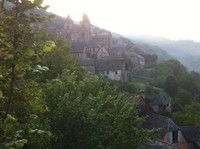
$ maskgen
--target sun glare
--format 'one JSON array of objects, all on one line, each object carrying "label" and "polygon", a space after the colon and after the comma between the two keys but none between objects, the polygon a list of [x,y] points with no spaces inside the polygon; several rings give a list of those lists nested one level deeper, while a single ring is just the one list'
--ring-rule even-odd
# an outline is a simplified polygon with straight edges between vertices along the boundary
[{"label": "sun glare", "polygon": [[49,11],[53,12],[62,16],[65,17],[69,14],[75,21],[80,21],[81,17],[84,12],[88,15],[92,24],[118,33],[131,35],[138,34],[146,34],[151,35],[162,36],[173,39],[183,39],[188,38],[196,40],[200,40],[200,33],[199,31],[200,21],[198,21],[198,14],[200,14],[200,10],[198,7],[200,2],[197,0],[139,0],[121,0],[117,1],[111,0],[72,0],[55,0],[57,1],[49,0],[45,0],[45,4],[49,4],[50,6]]}]

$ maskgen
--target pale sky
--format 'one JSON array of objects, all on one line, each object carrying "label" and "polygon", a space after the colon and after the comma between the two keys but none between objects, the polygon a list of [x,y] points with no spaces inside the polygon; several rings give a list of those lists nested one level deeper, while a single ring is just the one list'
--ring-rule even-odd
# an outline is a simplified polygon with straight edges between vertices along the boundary
[{"label": "pale sky", "polygon": [[80,21],[83,13],[85,12],[88,16],[92,24],[103,28],[117,33],[135,36],[136,35],[147,35],[158,36],[167,38],[172,39],[189,39],[193,40],[200,41],[200,0],[44,0],[44,3],[50,5],[49,11],[50,11],[65,17],[69,14],[71,18],[77,21]]}]

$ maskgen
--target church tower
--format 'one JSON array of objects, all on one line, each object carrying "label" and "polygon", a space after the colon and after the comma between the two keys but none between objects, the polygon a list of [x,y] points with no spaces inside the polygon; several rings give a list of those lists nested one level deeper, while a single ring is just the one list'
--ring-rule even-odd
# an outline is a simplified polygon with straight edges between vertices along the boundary
[{"label": "church tower", "polygon": [[90,21],[88,17],[84,12],[82,18],[82,19],[80,23],[82,26],[82,27],[87,28],[89,28],[91,25]]},{"label": "church tower", "polygon": [[73,31],[74,25],[74,23],[69,14],[67,17],[64,25],[64,29],[66,33],[66,39],[70,41],[71,40],[71,36]]},{"label": "church tower", "polygon": [[91,38],[91,26],[92,26],[88,17],[85,13],[84,13],[82,17],[82,21],[81,19],[80,24],[82,28],[81,38],[82,38],[84,43],[87,43]]}]

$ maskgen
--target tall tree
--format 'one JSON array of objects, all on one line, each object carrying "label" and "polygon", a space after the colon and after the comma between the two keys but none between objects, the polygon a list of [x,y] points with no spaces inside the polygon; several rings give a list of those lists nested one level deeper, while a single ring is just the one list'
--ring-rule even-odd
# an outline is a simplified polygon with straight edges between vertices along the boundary
[{"label": "tall tree", "polygon": [[[0,136],[0,148],[15,148],[19,146],[23,146],[26,142],[28,148],[33,148],[36,146],[41,147],[48,142],[45,137],[45,134],[50,135],[44,129],[48,129],[47,120],[43,117],[47,111],[47,107],[42,99],[43,94],[41,88],[38,83],[26,74],[32,73],[33,69],[40,61],[40,57],[46,52],[50,51],[53,43],[47,40],[48,39],[45,32],[41,27],[41,23],[45,21],[45,17],[40,16],[37,11],[42,8],[48,8],[41,6],[43,0],[7,0],[13,7],[5,8],[0,12],[0,69],[0,92],[1,104],[4,106],[0,106],[0,129],[2,136]],[[2,119],[2,112],[4,117]],[[13,118],[10,114],[14,116]]]},{"label": "tall tree", "polygon": [[167,93],[171,96],[172,96],[172,97],[176,95],[178,91],[178,85],[176,77],[173,75],[168,75],[164,83],[164,88]]},{"label": "tall tree", "polygon": [[46,99],[49,105],[50,111],[49,116],[51,120],[51,127],[56,136],[52,147],[55,148],[87,149],[108,149],[125,148],[129,149],[138,148],[143,145],[148,138],[153,134],[152,132],[147,130],[139,129],[140,124],[145,120],[138,116],[136,107],[137,105],[134,99],[128,99],[121,94],[117,93],[116,88],[111,87],[110,85],[101,78],[97,77],[87,77],[82,80],[78,79],[76,74],[65,71],[60,79],[55,80],[49,83],[46,87]]},{"label": "tall tree", "polygon": [[200,124],[200,103],[195,103],[194,101],[194,103],[187,105],[186,104],[181,112],[177,112],[173,113],[172,118],[179,126],[199,126]]},{"label": "tall tree", "polygon": [[44,51],[41,50],[48,50],[47,46],[51,46],[51,42],[47,42],[47,38],[45,36],[45,32],[39,26],[46,18],[42,17],[37,13],[32,13],[30,11],[38,8],[42,8],[41,3],[42,5],[42,0],[34,0],[36,1],[25,0],[21,1],[17,0],[9,0],[13,4],[13,8],[6,9],[2,12],[0,26],[0,39],[1,37],[0,43],[0,47],[2,58],[0,61],[0,64],[2,68],[1,74],[6,84],[2,88],[4,96],[7,100],[6,110],[6,114],[11,113],[11,109],[13,101],[17,91],[20,89],[20,83],[25,80],[25,76],[28,72],[32,71],[32,67],[38,63],[40,59],[40,56]]}]

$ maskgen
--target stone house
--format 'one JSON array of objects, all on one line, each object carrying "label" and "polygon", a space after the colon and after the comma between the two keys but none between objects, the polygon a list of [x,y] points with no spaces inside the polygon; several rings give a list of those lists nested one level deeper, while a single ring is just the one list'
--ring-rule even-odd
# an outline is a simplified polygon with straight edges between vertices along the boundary
[{"label": "stone house", "polygon": [[144,149],[148,149],[189,149],[193,149],[195,148],[190,148],[190,146],[181,128],[176,125],[171,119],[165,116],[160,115],[155,113],[149,104],[140,96],[139,105],[139,115],[142,116],[146,117],[146,121],[141,127],[145,129],[151,129],[155,128],[160,130],[158,135],[158,139],[156,140],[151,140],[151,144]]},{"label": "stone house", "polygon": [[154,101],[150,103],[151,107],[153,108],[155,112],[171,112],[172,110],[172,100],[170,96],[166,93],[164,92],[160,92],[162,93],[159,93],[157,97]]},{"label": "stone house", "polygon": [[74,58],[77,59],[86,59],[87,57],[86,53],[85,50],[86,52],[85,44],[81,42],[75,42],[71,44],[72,49],[71,53]]},{"label": "stone house", "polygon": [[110,55],[106,48],[104,46],[100,46],[94,43],[90,44],[85,46],[86,59],[99,59],[103,57],[109,56]]},{"label": "stone house", "polygon": [[97,60],[96,63],[96,74],[102,74],[113,80],[119,80],[124,81],[126,80],[125,73],[125,62],[122,58],[118,57],[108,56],[106,57],[102,57],[102,58]]},{"label": "stone house", "polygon": [[71,44],[72,50],[71,52],[72,56],[76,58],[77,59],[99,59],[103,57],[109,56],[109,52],[107,51],[105,47],[96,45],[96,44],[87,45],[82,42],[75,42]]}]

